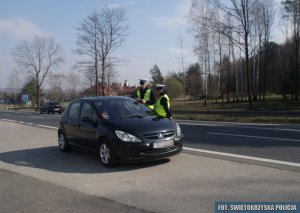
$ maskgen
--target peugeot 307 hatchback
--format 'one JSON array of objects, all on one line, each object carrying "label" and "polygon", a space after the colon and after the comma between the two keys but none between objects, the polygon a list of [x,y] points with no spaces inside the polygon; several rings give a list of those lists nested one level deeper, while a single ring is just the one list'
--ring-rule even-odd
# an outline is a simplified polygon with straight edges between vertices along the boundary
[{"label": "peugeot 307 hatchback", "polygon": [[58,136],[58,142],[60,150],[64,152],[68,151],[73,146],[97,152],[98,157],[103,165],[107,167],[114,166],[116,162],[140,162],[157,160],[171,156],[182,151],[182,146],[183,136],[179,124],[166,118],[161,118],[157,116],[153,110],[129,97],[93,97],[76,100],[71,102],[62,115],[59,121]]}]

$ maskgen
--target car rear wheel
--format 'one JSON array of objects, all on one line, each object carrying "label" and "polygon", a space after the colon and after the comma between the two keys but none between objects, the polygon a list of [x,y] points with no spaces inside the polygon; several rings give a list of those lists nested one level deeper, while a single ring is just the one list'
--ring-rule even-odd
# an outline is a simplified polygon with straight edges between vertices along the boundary
[{"label": "car rear wheel", "polygon": [[106,167],[111,167],[115,166],[115,156],[112,149],[111,148],[107,140],[105,139],[103,139],[100,143],[98,151],[98,156],[102,165]]},{"label": "car rear wheel", "polygon": [[68,144],[67,140],[64,135],[63,132],[59,132],[58,137],[58,142],[59,148],[62,152],[66,152],[70,150],[71,148],[72,147]]}]

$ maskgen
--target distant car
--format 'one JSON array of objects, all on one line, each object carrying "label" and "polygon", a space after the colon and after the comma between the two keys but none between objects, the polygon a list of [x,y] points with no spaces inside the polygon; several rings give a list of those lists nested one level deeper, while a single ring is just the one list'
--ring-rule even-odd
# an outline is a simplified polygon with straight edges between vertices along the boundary
[{"label": "distant car", "polygon": [[43,114],[44,112],[49,114],[50,113],[54,114],[55,113],[61,114],[64,111],[63,108],[62,108],[60,103],[52,102],[47,102],[41,107],[40,108],[40,113]]},{"label": "distant car", "polygon": [[166,118],[159,118],[153,110],[129,97],[93,97],[81,99],[71,102],[62,115],[59,121],[58,136],[58,141],[59,149],[63,152],[69,151],[72,146],[74,146],[88,150],[95,151],[101,163],[106,167],[114,166],[116,162],[139,162],[152,161],[168,157],[176,154],[182,151],[183,136],[179,124]]}]

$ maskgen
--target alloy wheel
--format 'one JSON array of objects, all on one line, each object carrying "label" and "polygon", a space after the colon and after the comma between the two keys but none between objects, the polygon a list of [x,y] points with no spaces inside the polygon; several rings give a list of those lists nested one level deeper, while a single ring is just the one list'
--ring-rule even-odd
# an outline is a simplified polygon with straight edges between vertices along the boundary
[{"label": "alloy wheel", "polygon": [[60,149],[63,150],[65,149],[65,146],[66,142],[63,134],[61,133],[60,132],[58,139]]},{"label": "alloy wheel", "polygon": [[107,144],[103,143],[102,143],[100,147],[100,158],[104,165],[105,164],[109,164],[110,162],[111,157],[111,153],[110,149]]}]

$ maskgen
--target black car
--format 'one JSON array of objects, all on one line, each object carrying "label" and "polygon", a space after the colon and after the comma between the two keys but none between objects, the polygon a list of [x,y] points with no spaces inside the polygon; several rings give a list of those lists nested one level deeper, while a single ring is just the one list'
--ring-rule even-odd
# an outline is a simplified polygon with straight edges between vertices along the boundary
[{"label": "black car", "polygon": [[130,97],[94,97],[81,99],[71,102],[62,115],[59,121],[58,136],[59,149],[64,152],[69,151],[72,145],[74,146],[97,152],[98,157],[103,165],[107,167],[112,167],[117,162],[141,162],[157,160],[171,156],[182,151],[182,146],[183,136],[180,128],[177,123],[166,118],[159,118],[151,109],[131,98]]},{"label": "black car", "polygon": [[63,109],[60,103],[52,102],[47,102],[41,107],[40,108],[40,113],[43,114],[44,112],[49,114],[50,113],[54,114],[55,113],[61,114],[63,111]]}]

